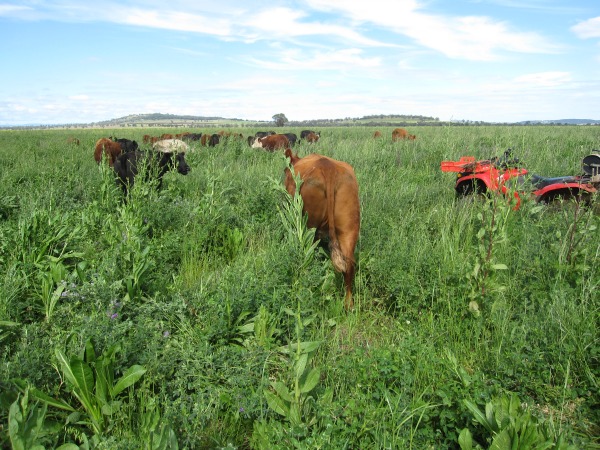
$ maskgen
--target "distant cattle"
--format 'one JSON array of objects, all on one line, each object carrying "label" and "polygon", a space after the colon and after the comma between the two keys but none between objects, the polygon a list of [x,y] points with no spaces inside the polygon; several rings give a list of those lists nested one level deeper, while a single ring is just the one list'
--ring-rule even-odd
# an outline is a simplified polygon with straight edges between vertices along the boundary
[{"label": "distant cattle", "polygon": [[377,139],[382,137],[382,133],[379,131],[375,131],[372,138]]},{"label": "distant cattle", "polygon": [[77,138],[73,137],[69,137],[66,142],[71,145],[80,145],[80,140]]},{"label": "distant cattle", "polygon": [[213,134],[205,133],[200,137],[200,142],[202,146],[207,146],[214,147],[220,143],[221,136],[219,134],[215,133]]},{"label": "distant cattle", "polygon": [[[307,227],[318,229],[316,237],[320,239],[328,237],[331,257],[335,270],[343,274],[346,293],[345,300],[345,307],[348,311],[353,307],[352,292],[352,287],[355,271],[354,250],[359,237],[360,223],[360,207],[358,193],[358,184],[353,168],[349,164],[316,154],[311,154],[301,159],[290,150],[286,148],[285,155],[289,159],[295,173],[300,175],[302,182],[299,192],[303,200],[303,210],[308,215]],[[296,187],[295,182],[290,170],[285,168],[285,188],[291,196],[295,195]]]},{"label": "distant cattle", "polygon": [[316,138],[317,139],[311,142],[316,142],[320,136],[320,132],[316,132],[311,130],[302,130],[300,134],[300,139],[306,139],[307,141],[307,138],[311,133],[318,137]]},{"label": "distant cattle", "polygon": [[117,182],[122,188],[124,195],[127,195],[129,189],[133,187],[135,179],[139,172],[144,171],[146,181],[155,176],[158,180],[158,188],[162,188],[162,183],[163,177],[169,170],[176,169],[179,174],[186,175],[191,170],[185,159],[185,153],[181,151],[175,152],[151,151],[147,152],[135,151],[121,154],[116,160],[113,168],[117,177]]},{"label": "distant cattle", "polygon": [[286,135],[280,134],[273,134],[275,135],[264,136],[266,137],[256,139],[252,146],[254,148],[262,148],[269,151],[274,151],[278,149],[286,149],[290,147],[290,143]]},{"label": "distant cattle", "polygon": [[306,142],[310,143],[314,143],[318,141],[320,137],[320,135],[316,133],[312,132],[308,133],[305,138]]},{"label": "distant cattle", "polygon": [[185,141],[200,141],[203,134],[201,133],[187,133],[181,138]]},{"label": "distant cattle", "polygon": [[266,132],[260,131],[258,132],[256,132],[255,135],[256,138],[262,138],[270,135],[274,135],[277,134],[273,131]]},{"label": "distant cattle", "polygon": [[397,128],[393,130],[392,135],[392,140],[395,141],[407,139],[410,140],[415,140],[417,136],[408,133],[404,128]]}]

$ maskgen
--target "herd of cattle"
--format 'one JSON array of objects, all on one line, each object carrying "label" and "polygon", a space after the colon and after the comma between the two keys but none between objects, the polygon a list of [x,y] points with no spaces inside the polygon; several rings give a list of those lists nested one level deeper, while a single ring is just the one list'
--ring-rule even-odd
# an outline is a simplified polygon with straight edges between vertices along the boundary
[{"label": "herd of cattle", "polygon": [[[357,180],[352,166],[344,162],[314,153],[301,158],[290,149],[299,141],[295,133],[277,134],[273,132],[258,132],[247,138],[248,145],[254,148],[262,148],[269,151],[283,150],[296,174],[302,181],[300,192],[308,219],[307,226],[316,229],[316,238],[329,240],[330,255],[335,270],[343,274],[345,289],[345,309],[353,309],[352,288],[355,271],[354,250],[359,237],[360,221],[360,211]],[[202,146],[215,146],[223,139],[244,139],[241,134],[222,132],[212,134],[194,133],[164,134],[159,137],[143,136],[144,143],[152,145],[152,151],[146,152],[140,150],[137,142],[129,139],[101,138],[95,143],[94,158],[99,165],[104,158],[113,169],[118,183],[126,197],[138,173],[145,173],[145,178],[156,177],[161,188],[163,175],[173,169],[184,176],[191,170],[185,159],[185,154],[189,149],[189,141],[199,141]],[[296,191],[295,182],[290,170],[286,167],[284,185],[292,197]],[[311,144],[319,141],[320,133],[310,130],[303,130],[299,138]],[[415,136],[407,133],[406,129],[398,128],[392,132],[392,141],[404,139],[414,140]],[[376,131],[373,138],[381,138],[381,133]],[[70,140],[71,144],[79,145],[79,141]]]}]

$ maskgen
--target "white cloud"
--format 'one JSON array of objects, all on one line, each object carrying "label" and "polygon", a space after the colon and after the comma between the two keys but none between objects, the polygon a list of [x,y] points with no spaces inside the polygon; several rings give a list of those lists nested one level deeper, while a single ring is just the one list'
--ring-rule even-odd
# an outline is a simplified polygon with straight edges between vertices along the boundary
[{"label": "white cloud", "polygon": [[513,31],[508,24],[483,16],[447,16],[424,13],[422,6],[413,0],[397,0],[392,4],[387,0],[370,0],[366,2],[351,2],[344,0],[307,0],[309,5],[323,11],[334,11],[349,17],[357,23],[369,23],[389,29],[396,33],[407,36],[422,45],[452,58],[475,60],[489,60],[498,59],[501,52],[543,53],[554,53],[558,48],[536,33]]},{"label": "white cloud", "polygon": [[545,72],[526,74],[515,78],[514,82],[520,85],[523,85],[536,87],[557,87],[565,85],[571,82],[572,78],[570,72],[563,72],[556,71],[552,72]]},{"label": "white cloud", "polygon": [[275,58],[258,59],[254,58],[248,59],[256,66],[272,70],[286,70],[290,71],[301,70],[330,70],[371,69],[381,66],[381,59],[377,57],[367,58],[363,57],[363,50],[354,48],[349,48],[335,51],[316,51],[308,53],[306,50],[296,49],[283,52]]},{"label": "white cloud", "polygon": [[0,16],[4,16],[11,15],[15,13],[19,13],[23,12],[32,11],[32,8],[25,6],[6,4],[0,4]]},{"label": "white cloud", "polygon": [[600,38],[600,16],[598,17],[592,18],[581,22],[571,28],[571,29],[578,37],[583,39],[594,38]]}]

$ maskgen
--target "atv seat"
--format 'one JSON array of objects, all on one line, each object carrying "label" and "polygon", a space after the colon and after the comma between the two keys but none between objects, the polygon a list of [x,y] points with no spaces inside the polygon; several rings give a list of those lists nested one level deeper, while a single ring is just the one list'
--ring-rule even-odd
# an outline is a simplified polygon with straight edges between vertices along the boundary
[{"label": "atv seat", "polygon": [[572,176],[554,177],[544,177],[533,174],[531,177],[531,184],[537,189],[543,188],[552,184],[569,183],[576,183],[580,182],[580,178]]}]

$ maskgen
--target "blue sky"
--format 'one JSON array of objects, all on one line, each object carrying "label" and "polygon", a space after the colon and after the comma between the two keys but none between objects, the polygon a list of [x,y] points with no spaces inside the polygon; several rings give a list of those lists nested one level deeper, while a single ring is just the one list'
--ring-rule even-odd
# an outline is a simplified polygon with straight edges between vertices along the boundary
[{"label": "blue sky", "polygon": [[442,120],[466,120],[498,122],[572,118],[600,119],[600,1],[596,0],[245,0],[95,1],[67,0],[0,1],[0,125],[86,123],[129,115],[158,112],[269,121],[274,114],[284,113],[289,120],[356,117],[374,114],[412,114],[436,117]]}]

